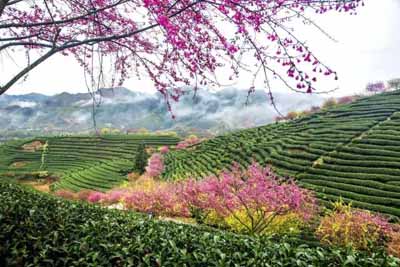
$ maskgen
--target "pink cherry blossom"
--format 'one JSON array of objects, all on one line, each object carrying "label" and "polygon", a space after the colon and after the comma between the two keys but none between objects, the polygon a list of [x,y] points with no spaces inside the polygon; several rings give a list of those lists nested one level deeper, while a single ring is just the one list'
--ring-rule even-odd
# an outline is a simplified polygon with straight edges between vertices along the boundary
[{"label": "pink cherry blossom", "polygon": [[145,167],[146,173],[146,174],[150,176],[150,177],[154,177],[158,176],[163,172],[164,168],[163,157],[162,155],[158,153],[154,153],[148,160],[148,164],[146,168]]},{"label": "pink cherry blossom", "polygon": [[[217,0],[213,1],[193,0],[82,0],[48,0],[29,3],[25,1],[0,1],[0,32],[1,40],[0,51],[6,50],[11,56],[20,51],[25,51],[28,67],[23,66],[17,74],[9,80],[0,80],[0,95],[24,77],[33,69],[57,53],[73,56],[89,76],[91,86],[99,86],[97,77],[104,78],[105,72],[110,73],[107,86],[112,87],[122,84],[127,78],[135,76],[149,78],[158,90],[166,98],[168,108],[171,107],[169,100],[178,101],[182,93],[181,86],[206,86],[210,84],[218,85],[218,79],[214,78],[218,70],[228,69],[227,77],[236,77],[243,67],[256,64],[255,69],[262,68],[265,81],[270,76],[283,80],[288,87],[294,90],[313,92],[319,79],[315,75],[337,78],[336,72],[324,64],[308,47],[299,32],[289,30],[296,20],[310,22],[306,16],[310,11],[321,15],[334,12],[347,12],[355,15],[358,7],[364,2],[360,0],[328,0],[324,1],[306,0],[257,0],[253,1],[237,0]],[[311,78],[312,69],[316,72]],[[106,66],[111,66],[106,72]]]}]

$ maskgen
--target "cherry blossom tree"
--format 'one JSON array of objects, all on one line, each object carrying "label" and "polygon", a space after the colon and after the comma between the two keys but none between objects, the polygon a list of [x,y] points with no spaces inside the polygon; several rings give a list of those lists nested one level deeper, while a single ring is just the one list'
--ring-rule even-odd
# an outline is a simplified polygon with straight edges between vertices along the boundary
[{"label": "cherry blossom tree", "polygon": [[155,153],[148,159],[148,163],[146,168],[145,166],[146,174],[151,177],[156,177],[160,175],[163,171],[164,169],[164,165],[163,156],[159,153]]},{"label": "cherry blossom tree", "polygon": [[385,83],[381,81],[376,82],[368,83],[366,87],[366,91],[371,93],[375,93],[384,92],[386,88]]},{"label": "cherry blossom tree", "polygon": [[[4,93],[38,66],[56,54],[74,56],[84,69],[88,79],[88,84],[94,88],[106,83],[111,87],[121,85],[125,79],[134,76],[150,78],[159,92],[163,94],[168,104],[171,99],[177,101],[181,95],[183,86],[190,86],[196,90],[198,85],[205,86],[218,83],[217,70],[223,68],[230,70],[229,77],[233,79],[243,70],[252,71],[255,80],[260,74],[265,81],[265,85],[269,90],[269,78],[278,78],[293,90],[303,92],[313,92],[320,77],[329,76],[337,80],[336,72],[323,63],[318,58],[307,46],[299,33],[292,28],[293,23],[304,22],[325,33],[309,16],[313,12],[321,15],[331,12],[345,12],[356,15],[357,8],[364,3],[360,0],[149,0],[30,0],[0,0],[0,53],[14,57],[18,53],[25,52],[26,62],[11,79],[0,77],[0,95]],[[254,89],[253,85],[249,85],[249,93]],[[105,73],[112,73],[111,77],[106,77]]]}]

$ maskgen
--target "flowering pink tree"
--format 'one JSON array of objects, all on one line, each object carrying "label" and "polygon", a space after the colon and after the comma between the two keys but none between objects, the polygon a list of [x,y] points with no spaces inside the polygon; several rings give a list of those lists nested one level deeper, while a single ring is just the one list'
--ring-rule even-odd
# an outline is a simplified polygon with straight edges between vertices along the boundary
[{"label": "flowering pink tree", "polygon": [[190,146],[200,143],[201,141],[197,136],[193,135],[190,136],[184,140],[180,142],[176,145],[176,149],[179,150],[188,148]]},{"label": "flowering pink tree", "polygon": [[160,175],[163,172],[164,168],[163,156],[162,155],[158,153],[154,153],[148,160],[148,164],[146,168],[146,173],[151,177],[156,177]]},{"label": "flowering pink tree", "polygon": [[159,148],[159,150],[161,154],[165,154],[169,152],[169,147],[167,146],[163,146]]},{"label": "flowering pink tree", "polygon": [[89,194],[87,198],[87,202],[88,201],[92,203],[96,203],[102,201],[105,197],[106,195],[104,193],[100,192],[93,192],[89,193]]},{"label": "flowering pink tree", "polygon": [[176,193],[176,188],[172,183],[167,185],[159,185],[149,190],[135,189],[125,194],[124,200],[126,207],[141,212],[152,213],[156,215],[163,216],[189,217],[190,214],[188,210],[184,200],[179,198],[179,197]]},{"label": "flowering pink tree", "polygon": [[237,0],[84,0],[52,0],[36,1],[0,0],[0,53],[11,56],[22,51],[26,53],[26,64],[11,78],[1,76],[0,87],[0,95],[26,76],[29,72],[57,53],[74,56],[91,78],[90,82],[96,89],[109,71],[102,68],[109,65],[112,75],[109,79],[107,86],[112,87],[121,83],[127,78],[134,75],[147,75],[167,100],[172,99],[177,101],[182,92],[179,88],[184,85],[204,85],[218,82],[214,78],[217,69],[224,66],[231,70],[230,76],[234,78],[240,70],[248,66],[244,60],[256,59],[255,74],[261,73],[267,82],[270,75],[282,80],[290,88],[294,90],[312,92],[319,76],[330,76],[337,79],[336,72],[331,69],[319,60],[291,26],[292,21],[298,19],[320,29],[307,15],[309,11],[322,15],[328,12],[347,12],[354,15],[362,0],[257,0],[253,1]]},{"label": "flowering pink tree", "polygon": [[367,92],[376,93],[382,92],[385,91],[386,88],[384,82],[380,81],[379,82],[369,83],[367,84],[366,89]]},{"label": "flowering pink tree", "polygon": [[337,103],[340,104],[348,104],[354,101],[358,98],[356,95],[352,95],[350,96],[344,96],[337,99]]},{"label": "flowering pink tree", "polygon": [[299,187],[292,182],[281,183],[278,177],[268,167],[263,168],[254,162],[246,171],[242,172],[238,165],[234,165],[233,171],[223,173],[218,177],[211,177],[198,181],[190,180],[183,183],[180,192],[181,198],[185,200],[189,208],[193,211],[201,211],[206,217],[208,213],[213,213],[221,218],[231,217],[248,232],[254,234],[259,234],[264,232],[277,216],[292,213],[297,214],[301,220],[306,221],[316,214],[316,203],[314,197],[307,191]]}]

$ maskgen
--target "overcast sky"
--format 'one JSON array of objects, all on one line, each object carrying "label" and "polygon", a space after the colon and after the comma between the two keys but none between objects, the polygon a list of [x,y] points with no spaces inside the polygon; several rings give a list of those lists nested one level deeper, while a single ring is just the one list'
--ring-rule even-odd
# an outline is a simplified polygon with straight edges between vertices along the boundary
[{"label": "overcast sky", "polygon": [[[339,74],[338,84],[331,81],[325,85],[328,90],[339,85],[339,90],[334,94],[339,95],[346,95],[362,91],[367,82],[381,80],[385,81],[392,78],[400,77],[400,0],[365,0],[365,7],[360,8],[357,16],[342,15],[337,13],[332,13],[326,16],[314,17],[317,22],[339,42],[333,42],[317,31],[307,31],[301,36],[305,36],[316,55]],[[17,94],[35,92],[51,95],[66,91],[71,93],[86,92],[83,71],[73,58],[57,55],[41,65],[30,74],[27,80],[16,85],[6,93],[11,94]],[[131,79],[125,82],[124,86],[131,90],[146,91],[150,92],[154,91],[152,83],[145,79],[140,81]],[[15,63],[5,58],[0,58],[0,74],[9,75],[18,69]],[[252,77],[247,74],[241,74],[240,81],[233,85],[234,87],[248,89]],[[281,86],[276,86],[275,91],[282,91]],[[18,57],[14,61],[18,62]]]}]

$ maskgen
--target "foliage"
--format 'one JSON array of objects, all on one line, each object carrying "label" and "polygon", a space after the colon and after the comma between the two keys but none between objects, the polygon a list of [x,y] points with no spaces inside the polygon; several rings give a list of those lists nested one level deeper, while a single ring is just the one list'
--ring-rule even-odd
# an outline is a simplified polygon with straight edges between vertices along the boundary
[{"label": "foliage", "polygon": [[108,204],[120,202],[124,203],[125,207],[132,210],[164,216],[192,217],[199,222],[230,229],[234,231],[255,234],[280,234],[299,233],[301,225],[310,220],[315,214],[317,210],[314,198],[305,190],[301,189],[292,182],[282,183],[269,168],[261,168],[258,164],[253,164],[247,170],[242,172],[236,164],[231,172],[224,172],[218,177],[211,177],[198,181],[190,179],[176,183],[157,182],[146,175],[135,182],[132,187],[121,190],[113,190],[105,194],[101,193],[91,193],[86,196],[89,202],[99,202]]},{"label": "foliage", "polygon": [[120,203],[125,200],[124,199],[124,198],[127,192],[127,188],[126,190],[120,189],[115,189],[108,192],[107,193],[100,196],[102,199],[100,200],[104,203],[109,204],[113,204]]},{"label": "foliage", "polygon": [[29,190],[13,184],[0,183],[0,265],[5,266],[236,266],[376,266],[397,266],[400,260],[387,256],[381,249],[369,254],[347,250],[310,246],[291,240],[281,239],[277,242],[267,238],[258,238],[227,233],[206,228],[148,219],[141,215],[102,208],[82,203],[67,201]]},{"label": "foliage", "polygon": [[318,106],[313,106],[310,108],[310,112],[313,113],[320,111],[321,108]]},{"label": "foliage", "polygon": [[397,231],[393,231],[390,236],[390,240],[387,245],[388,249],[388,253],[392,255],[400,258],[400,226],[398,226],[396,230]]},{"label": "foliage", "polygon": [[[252,2],[240,0],[233,4],[229,1],[221,0],[211,3],[206,1],[136,0],[122,1],[102,0],[94,1],[52,0],[51,3],[39,2],[30,6],[18,1],[0,1],[0,19],[6,22],[1,28],[0,34],[6,42],[1,47],[11,53],[20,48],[25,49],[28,64],[9,80],[1,82],[0,94],[2,94],[33,69],[57,53],[73,56],[88,74],[92,75],[92,87],[114,87],[121,85],[133,72],[140,77],[145,72],[158,90],[167,99],[178,100],[182,94],[181,85],[191,85],[195,76],[201,86],[211,82],[218,85],[214,76],[218,69],[228,64],[230,72],[226,75],[232,78],[238,75],[239,70],[252,58],[264,67],[265,79],[270,75],[281,79],[293,90],[311,92],[316,89],[317,77],[329,76],[337,80],[336,72],[320,61],[296,32],[286,30],[296,19],[302,16],[302,20],[311,21],[307,16],[307,11],[314,11],[318,14],[325,14],[329,12],[343,12],[354,14],[361,1],[357,0],[342,1],[336,0],[319,1],[303,0],[258,1]],[[114,73],[108,84],[104,85],[106,71]],[[106,69],[105,57],[112,62],[112,67]],[[252,36],[262,34],[262,42]],[[235,30],[226,32],[227,27]]]},{"label": "foliage", "polygon": [[[301,230],[305,227],[304,219],[295,213],[285,213],[287,214],[277,215],[269,218],[268,225],[265,229],[258,234],[275,235],[293,235],[300,234]],[[259,218],[260,214],[254,211],[250,211],[251,215],[250,217],[247,210],[243,209],[241,210],[236,210],[230,215],[223,219],[223,221],[214,221],[214,225],[220,225],[225,226],[234,231],[238,232],[247,233],[248,229],[252,229],[252,218],[256,221],[264,220],[264,218]]]},{"label": "foliage", "polygon": [[145,168],[146,172],[146,174],[150,176],[151,177],[156,177],[160,175],[163,172],[164,168],[163,157],[162,155],[158,153],[155,153],[151,155],[151,156],[148,160],[147,167]]},{"label": "foliage", "polygon": [[141,175],[135,172],[130,172],[132,173],[128,173],[127,177],[129,182],[133,182],[137,180],[140,176]]},{"label": "foliage", "polygon": [[76,199],[78,200],[87,201],[89,197],[91,194],[95,193],[95,191],[89,190],[82,190],[76,193]]},{"label": "foliage", "polygon": [[337,202],[333,211],[321,220],[321,222],[316,232],[322,242],[331,245],[350,247],[354,249],[371,250],[383,245],[385,240],[393,229],[387,220],[379,215],[375,215],[370,212],[352,209],[350,205],[346,205],[341,202]]},{"label": "foliage", "polygon": [[147,163],[148,157],[149,157],[146,151],[145,145],[144,143],[140,143],[138,147],[135,159],[135,162],[134,169],[140,174],[144,173]]},{"label": "foliage", "polygon": [[354,95],[350,96],[344,96],[337,99],[337,104],[348,104],[356,100],[358,97]]},{"label": "foliage", "polygon": [[327,99],[322,105],[322,108],[325,109],[331,108],[335,106],[337,103],[337,102],[335,98],[331,98]]},{"label": "foliage", "polygon": [[196,144],[200,143],[202,141],[195,135],[191,135],[184,140],[180,142],[176,145],[176,149],[179,150],[185,149]]},{"label": "foliage", "polygon": [[377,93],[385,91],[386,87],[384,83],[385,82],[380,81],[376,82],[368,83],[366,87],[366,91],[369,92]]},{"label": "foliage", "polygon": [[[298,111],[291,111],[286,114],[286,116],[279,116],[275,118],[275,121],[278,122],[284,120],[293,120],[301,117],[305,117],[317,112],[321,110],[321,107],[316,106],[312,106],[309,110],[305,110],[297,112]],[[323,103],[322,108],[331,108],[338,104],[348,104],[354,101],[359,97],[355,96],[345,96],[337,99],[331,98],[327,100]]]},{"label": "foliage", "polygon": [[400,89],[400,78],[396,78],[398,79],[392,79],[388,81],[389,87],[395,90],[396,90]]},{"label": "foliage", "polygon": [[298,117],[299,115],[299,113],[294,111],[289,112],[286,116],[287,121],[288,120],[292,120]]},{"label": "foliage", "polygon": [[163,146],[159,148],[159,152],[162,154],[165,154],[169,152],[169,147],[167,146]]},{"label": "foliage", "polygon": [[100,200],[104,199],[105,195],[104,193],[98,192],[90,192],[88,196],[87,195],[87,200],[92,203],[96,203],[102,201]]},{"label": "foliage", "polygon": [[165,216],[187,217],[189,213],[185,213],[185,209],[181,207],[180,203],[180,199],[174,194],[175,190],[170,186],[161,186],[148,191],[134,190],[128,193],[124,198],[124,202],[126,207],[137,211]]},{"label": "foliage", "polygon": [[314,198],[306,191],[301,189],[292,182],[281,183],[276,175],[272,172],[270,168],[262,168],[254,162],[246,171],[242,172],[238,165],[234,165],[232,172],[224,172],[218,177],[212,177],[206,178],[200,181],[189,180],[183,183],[180,193],[190,209],[200,210],[206,214],[212,212],[214,216],[221,218],[226,218],[226,223],[234,229],[241,230],[253,234],[261,234],[267,232],[269,227],[275,220],[276,216],[281,215],[296,214],[303,223],[313,217],[316,211],[316,206]]},{"label": "foliage", "polygon": [[54,195],[60,197],[67,199],[72,200],[76,198],[76,196],[73,192],[66,190],[58,190],[54,192]]}]

